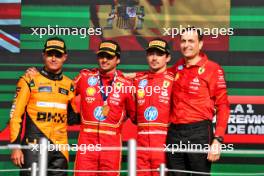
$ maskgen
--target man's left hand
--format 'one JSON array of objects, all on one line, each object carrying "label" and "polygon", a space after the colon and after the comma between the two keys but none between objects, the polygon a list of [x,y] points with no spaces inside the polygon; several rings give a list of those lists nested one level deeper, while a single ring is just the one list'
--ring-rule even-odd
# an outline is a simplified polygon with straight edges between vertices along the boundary
[{"label": "man's left hand", "polygon": [[215,139],[214,139],[210,147],[210,151],[208,153],[207,159],[212,162],[218,161],[220,159],[221,147],[221,143]]}]

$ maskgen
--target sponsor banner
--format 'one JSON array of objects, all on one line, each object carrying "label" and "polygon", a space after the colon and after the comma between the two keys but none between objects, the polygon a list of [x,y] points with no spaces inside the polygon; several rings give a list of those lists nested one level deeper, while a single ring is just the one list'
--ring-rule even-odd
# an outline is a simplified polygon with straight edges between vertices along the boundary
[{"label": "sponsor banner", "polygon": [[264,143],[264,112],[263,105],[261,104],[231,104],[230,116],[228,122],[228,126],[226,132],[225,138],[225,142],[232,143]]}]

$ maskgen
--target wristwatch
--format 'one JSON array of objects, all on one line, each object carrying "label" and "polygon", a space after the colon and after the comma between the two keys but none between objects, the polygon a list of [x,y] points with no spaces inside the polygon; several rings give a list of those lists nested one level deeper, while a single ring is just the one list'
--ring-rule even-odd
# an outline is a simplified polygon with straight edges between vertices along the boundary
[{"label": "wristwatch", "polygon": [[214,139],[216,139],[219,143],[223,143],[223,137],[219,136],[214,136],[213,140]]}]

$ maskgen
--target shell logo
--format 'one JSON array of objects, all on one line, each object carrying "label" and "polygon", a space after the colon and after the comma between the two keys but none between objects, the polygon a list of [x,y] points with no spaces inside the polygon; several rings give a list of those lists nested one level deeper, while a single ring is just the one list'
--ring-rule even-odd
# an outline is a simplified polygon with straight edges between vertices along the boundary
[{"label": "shell logo", "polygon": [[138,98],[144,98],[145,94],[145,93],[144,89],[139,89],[137,92]]},{"label": "shell logo", "polygon": [[87,88],[86,92],[87,96],[94,96],[94,95],[96,92],[95,88],[91,87],[90,87],[88,88]]}]

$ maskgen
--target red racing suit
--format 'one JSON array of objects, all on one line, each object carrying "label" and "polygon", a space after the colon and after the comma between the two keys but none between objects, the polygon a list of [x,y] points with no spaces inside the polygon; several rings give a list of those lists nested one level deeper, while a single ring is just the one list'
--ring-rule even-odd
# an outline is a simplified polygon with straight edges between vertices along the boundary
[{"label": "red racing suit", "polygon": [[[122,147],[121,129],[127,115],[132,118],[135,114],[135,103],[132,91],[127,89],[132,88],[132,82],[123,77],[121,72],[119,71],[111,75],[105,75],[100,73],[98,69],[88,70],[83,69],[75,80],[76,92],[81,98],[81,127],[79,136],[78,145],[82,147],[86,147],[86,151],[82,150],[78,150],[76,157],[75,168],[77,170],[120,170],[121,164],[121,157],[122,151],[118,150],[112,151],[107,151],[101,150],[101,147]],[[107,99],[106,99],[109,110],[107,115],[103,115],[104,105],[103,97],[101,93],[101,80],[104,86],[109,86],[114,89],[110,92]],[[75,173],[75,175],[95,176],[100,175],[115,176],[120,174],[118,173]]]},{"label": "red racing suit", "polygon": [[[137,124],[138,128],[137,142],[137,146],[142,147],[147,147],[164,148],[164,144],[166,144],[166,140],[167,130],[169,120],[170,106],[171,104],[170,99],[174,77],[174,74],[168,71],[162,73],[158,73],[144,72],[139,74],[134,80],[134,85],[136,88],[137,114],[137,118],[133,120]],[[160,164],[165,163],[165,154],[162,150],[161,152],[155,151],[150,152],[148,151],[141,151],[139,150],[137,154],[137,169],[155,169],[159,168]],[[152,175],[159,175],[159,172],[138,172],[137,175],[151,176]]]},{"label": "red racing suit", "polygon": [[223,137],[227,126],[227,122],[229,117],[229,104],[227,94],[226,84],[224,76],[224,72],[222,68],[216,63],[208,59],[204,53],[200,53],[201,60],[195,65],[186,68],[185,61],[182,57],[170,70],[174,70],[176,73],[174,81],[173,96],[172,112],[170,117],[173,124],[187,124],[201,121],[208,120],[212,121],[213,116],[216,114],[217,120],[216,127],[215,136],[219,136]]}]

